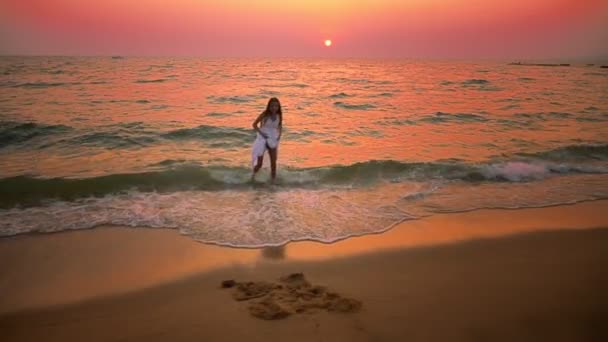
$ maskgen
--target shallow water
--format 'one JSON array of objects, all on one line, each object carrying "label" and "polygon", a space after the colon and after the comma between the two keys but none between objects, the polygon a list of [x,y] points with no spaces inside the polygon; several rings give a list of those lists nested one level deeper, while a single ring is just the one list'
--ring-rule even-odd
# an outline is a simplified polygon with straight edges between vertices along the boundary
[{"label": "shallow water", "polygon": [[[503,62],[390,61],[378,60],[145,58],[1,57],[0,70],[0,235],[88,228],[103,224],[175,228],[197,240],[237,246],[277,245],[292,240],[310,239],[329,242],[350,236],[382,231],[399,221],[446,212],[464,211],[482,208],[516,208],[542,206],[608,198],[608,70],[585,66],[557,67],[513,66]],[[266,186],[268,159],[257,183],[249,183],[250,151],[254,136],[250,125],[272,95],[281,99],[284,115],[284,132],[279,154],[279,178],[277,186]]]}]

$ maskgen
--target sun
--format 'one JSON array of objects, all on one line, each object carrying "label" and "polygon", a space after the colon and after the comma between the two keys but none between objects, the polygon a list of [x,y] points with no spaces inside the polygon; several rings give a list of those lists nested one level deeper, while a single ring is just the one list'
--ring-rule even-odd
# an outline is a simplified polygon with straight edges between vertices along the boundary
[{"label": "sun", "polygon": [[324,41],[324,43],[326,47],[330,47],[332,45],[332,41],[328,39]]}]

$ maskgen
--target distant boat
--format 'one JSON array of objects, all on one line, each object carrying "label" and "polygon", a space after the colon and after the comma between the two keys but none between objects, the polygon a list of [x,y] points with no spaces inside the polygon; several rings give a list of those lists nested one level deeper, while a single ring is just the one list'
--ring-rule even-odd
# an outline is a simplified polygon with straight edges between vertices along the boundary
[{"label": "distant boat", "polygon": [[122,59],[125,57],[121,56],[111,56],[112,59]]},{"label": "distant boat", "polygon": [[559,64],[555,63],[526,63],[517,62],[513,62],[508,64],[509,65],[531,66],[546,66],[550,67],[559,66],[570,66],[570,64],[568,63],[563,63]]},{"label": "distant boat", "polygon": [[599,67],[601,68],[608,68],[608,65],[603,65],[601,66]]},{"label": "distant boat", "polygon": [[596,64],[590,63],[588,64],[585,65],[587,66],[593,66]]}]

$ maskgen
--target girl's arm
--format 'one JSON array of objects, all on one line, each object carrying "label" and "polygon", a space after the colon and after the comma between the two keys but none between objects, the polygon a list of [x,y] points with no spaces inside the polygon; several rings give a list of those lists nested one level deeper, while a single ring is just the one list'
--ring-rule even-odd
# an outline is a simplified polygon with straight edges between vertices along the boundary
[{"label": "girl's arm", "polygon": [[258,125],[261,121],[264,115],[264,113],[261,113],[252,124],[253,129],[265,138],[268,138],[268,136],[259,129]]},{"label": "girl's arm", "polygon": [[282,131],[282,114],[280,117],[279,126],[278,124],[278,129],[279,131],[277,140],[280,140],[281,139]]}]

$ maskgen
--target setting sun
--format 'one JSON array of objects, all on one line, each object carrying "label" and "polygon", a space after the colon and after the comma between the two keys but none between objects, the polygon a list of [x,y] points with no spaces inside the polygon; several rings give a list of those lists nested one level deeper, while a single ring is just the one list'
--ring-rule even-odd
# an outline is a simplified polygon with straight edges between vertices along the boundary
[{"label": "setting sun", "polygon": [[325,39],[324,45],[328,47],[332,45],[332,41],[328,39],[326,41]]}]

